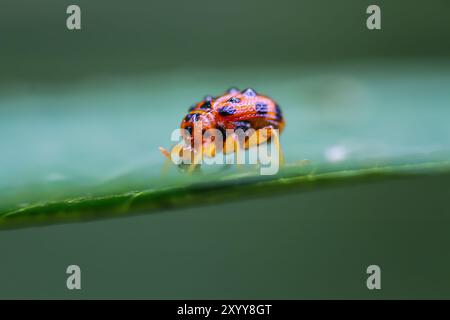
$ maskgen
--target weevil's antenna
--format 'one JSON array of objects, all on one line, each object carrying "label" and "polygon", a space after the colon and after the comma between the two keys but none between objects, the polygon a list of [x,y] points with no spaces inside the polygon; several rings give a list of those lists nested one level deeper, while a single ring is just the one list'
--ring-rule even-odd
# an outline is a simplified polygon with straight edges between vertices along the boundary
[{"label": "weevil's antenna", "polygon": [[169,160],[171,160],[171,156],[169,151],[162,147],[159,147],[160,152]]},{"label": "weevil's antenna", "polygon": [[163,176],[166,176],[168,173],[170,166],[171,162],[171,157],[169,151],[162,147],[159,147],[160,152],[166,157],[165,161],[164,162],[163,167],[161,172]]}]

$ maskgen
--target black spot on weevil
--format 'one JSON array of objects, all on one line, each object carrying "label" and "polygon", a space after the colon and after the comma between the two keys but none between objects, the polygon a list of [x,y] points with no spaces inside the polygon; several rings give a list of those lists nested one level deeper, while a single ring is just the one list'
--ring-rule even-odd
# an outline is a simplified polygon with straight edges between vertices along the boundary
[{"label": "black spot on weevil", "polygon": [[275,108],[276,110],[276,118],[277,120],[281,120],[282,118],[282,113],[281,109],[277,103]]},{"label": "black spot on weevil", "polygon": [[241,100],[239,98],[235,97],[232,97],[228,99],[228,102],[233,103],[239,103]]},{"label": "black spot on weevil", "polygon": [[192,126],[188,126],[188,127],[183,128],[188,132],[191,137],[192,135],[193,130]]},{"label": "black spot on weevil", "polygon": [[237,110],[233,107],[229,106],[225,106],[218,109],[218,113],[222,116],[226,116],[233,115],[236,111]]},{"label": "black spot on weevil", "polygon": [[188,110],[188,112],[189,112],[193,111],[196,107],[196,105],[192,105]]},{"label": "black spot on weevil", "polygon": [[200,107],[200,109],[207,110],[207,109],[211,109],[211,101],[205,101]]},{"label": "black spot on weevil", "polygon": [[255,108],[256,106],[256,112],[260,114],[266,114],[268,112],[268,108],[267,104],[263,103],[256,103]]},{"label": "black spot on weevil", "polygon": [[257,94],[255,90],[251,88],[248,88],[244,90],[243,89],[242,94],[243,94],[248,97],[255,97]]},{"label": "black spot on weevil", "polygon": [[184,120],[187,122],[195,122],[199,120],[200,114],[198,113],[191,113],[186,115]]}]

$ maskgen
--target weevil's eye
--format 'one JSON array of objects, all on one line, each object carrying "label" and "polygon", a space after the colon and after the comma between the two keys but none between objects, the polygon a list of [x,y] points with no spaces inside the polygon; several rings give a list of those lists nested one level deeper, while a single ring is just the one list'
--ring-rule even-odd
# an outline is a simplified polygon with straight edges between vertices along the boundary
[{"label": "weevil's eye", "polygon": [[248,97],[253,97],[257,95],[256,91],[255,90],[251,88],[248,88],[244,90],[243,89],[242,94],[243,94]]}]

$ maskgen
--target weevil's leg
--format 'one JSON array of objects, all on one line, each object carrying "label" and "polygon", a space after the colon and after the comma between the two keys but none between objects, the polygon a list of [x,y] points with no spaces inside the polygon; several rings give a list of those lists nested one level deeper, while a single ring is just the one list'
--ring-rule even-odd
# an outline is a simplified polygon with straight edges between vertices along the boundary
[{"label": "weevil's leg", "polygon": [[165,156],[165,160],[161,171],[162,175],[167,175],[170,167],[171,162],[171,157],[169,151],[162,147],[159,147],[160,152]]},{"label": "weevil's leg", "polygon": [[225,139],[225,141],[223,151],[223,152],[227,154],[233,152],[240,152],[237,150],[245,148],[245,140],[241,141],[240,141],[238,136],[235,132]]},{"label": "weevil's leg", "polygon": [[224,165],[221,169],[221,171],[225,171],[231,169],[232,167],[232,165],[230,164],[224,164]]},{"label": "weevil's leg", "polygon": [[266,142],[271,139],[275,145],[277,151],[279,156],[279,163],[282,167],[284,165],[285,161],[280,142],[278,130],[274,130],[273,126],[269,126],[256,130],[248,139],[246,143],[246,149]]},{"label": "weevil's leg", "polygon": [[194,155],[192,164],[190,164],[188,168],[187,173],[191,174],[194,170],[199,164],[200,159],[202,159],[203,153],[201,152],[194,152]]},{"label": "weevil's leg", "polygon": [[164,148],[163,147],[159,147],[160,152],[169,160],[171,160],[170,152]]},{"label": "weevil's leg", "polygon": [[311,162],[311,161],[307,159],[302,159],[304,160],[295,161],[293,164],[296,166],[305,166],[310,164]]},{"label": "weevil's leg", "polygon": [[171,152],[162,147],[159,147],[160,152],[164,155],[166,159],[165,160],[162,171],[162,174],[165,175],[167,174],[170,167],[170,164],[173,163],[171,154],[174,153],[178,154],[180,157],[182,154],[182,150],[183,146],[181,144],[177,144],[172,148]]},{"label": "weevil's leg", "polygon": [[241,167],[241,157],[244,156],[243,150],[243,146],[240,145],[238,135],[234,133],[233,134],[226,138],[224,145],[224,154],[228,154],[229,153],[234,152],[236,156],[236,163],[239,170]]},{"label": "weevil's leg", "polygon": [[211,141],[203,145],[203,155],[204,155],[210,158],[214,157],[216,154],[216,145],[215,143]]},{"label": "weevil's leg", "polygon": [[175,153],[179,155],[177,156],[182,156],[183,152],[183,146],[182,144],[178,144],[174,146],[170,152],[164,148],[163,147],[159,147],[160,152],[169,160],[172,161],[172,154]]},{"label": "weevil's leg", "polygon": [[235,140],[235,151],[236,161],[236,165],[238,169],[242,169],[241,163],[241,159],[244,155],[242,151],[242,149],[237,140]]},{"label": "weevil's leg", "polygon": [[258,170],[260,166],[259,158],[257,155],[256,159],[253,159],[252,154],[253,151],[255,151],[255,150],[251,151],[250,150],[253,146],[257,146],[259,144],[258,142],[260,133],[259,130],[255,130],[257,131],[253,131],[249,136],[248,135],[244,141],[244,148],[245,150],[249,150],[249,162],[252,162],[253,160],[257,161],[254,164],[254,169]]},{"label": "weevil's leg", "polygon": [[274,143],[279,156],[279,162],[280,166],[283,166],[285,164],[285,160],[284,157],[280,143],[278,131],[274,130],[272,130],[272,134],[271,132],[273,143]]},{"label": "weevil's leg", "polygon": [[161,172],[163,176],[166,176],[168,173],[171,166],[171,160],[167,159],[165,159]]},{"label": "weevil's leg", "polygon": [[247,149],[254,146],[261,144],[265,142],[270,138],[271,134],[273,128],[270,125],[269,127],[265,127],[257,130],[249,137],[245,145],[246,150]]},{"label": "weevil's leg", "polygon": [[224,144],[223,151],[224,154],[228,154],[232,152],[235,152],[236,148],[236,143],[235,134],[233,134],[231,135],[226,137],[225,140]]}]

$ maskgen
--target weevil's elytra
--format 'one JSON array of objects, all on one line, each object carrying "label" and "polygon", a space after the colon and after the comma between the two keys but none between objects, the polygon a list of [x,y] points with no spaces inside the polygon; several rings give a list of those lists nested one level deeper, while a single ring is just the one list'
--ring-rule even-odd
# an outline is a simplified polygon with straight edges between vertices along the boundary
[{"label": "weevil's elytra", "polygon": [[217,110],[220,116],[227,117],[232,115],[236,113],[236,109],[234,107],[225,105],[227,106],[220,107],[218,110],[217,108]]},{"label": "weevil's elytra", "polygon": [[230,88],[224,95],[217,97],[207,96],[201,101],[189,109],[189,113],[184,119],[181,124],[181,129],[187,129],[190,134],[195,123],[201,122],[203,131],[210,129],[217,129],[223,131],[227,129],[240,129],[247,130],[251,128],[255,130],[266,128],[273,128],[282,131],[285,124],[281,109],[277,103],[269,97],[259,94],[253,88],[248,88],[241,91],[236,88]]}]

